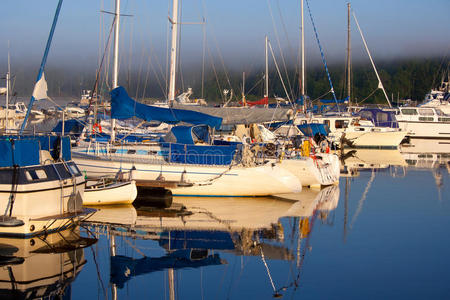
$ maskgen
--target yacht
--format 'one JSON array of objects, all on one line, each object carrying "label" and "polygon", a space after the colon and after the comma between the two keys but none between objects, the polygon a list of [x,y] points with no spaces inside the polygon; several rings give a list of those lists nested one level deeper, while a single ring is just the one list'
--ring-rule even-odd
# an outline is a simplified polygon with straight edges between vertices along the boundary
[{"label": "yacht", "polygon": [[418,106],[423,107],[430,107],[440,109],[444,113],[450,115],[450,80],[445,81],[443,79],[440,86],[438,89],[433,89],[428,93],[426,95],[423,103]]},{"label": "yacht", "polygon": [[397,121],[401,129],[407,132],[407,135],[412,138],[425,138],[448,139],[450,138],[450,115],[443,114],[443,111],[438,108],[428,107],[400,107],[396,116]]},{"label": "yacht", "polygon": [[389,149],[396,149],[404,139],[407,133],[406,131],[394,128],[375,126],[371,120],[364,120],[358,117],[342,115],[332,115],[330,116],[314,116],[310,117],[296,118],[294,124],[315,123],[323,124],[327,125],[330,131],[329,137],[337,144],[344,144],[351,147],[358,148]]}]

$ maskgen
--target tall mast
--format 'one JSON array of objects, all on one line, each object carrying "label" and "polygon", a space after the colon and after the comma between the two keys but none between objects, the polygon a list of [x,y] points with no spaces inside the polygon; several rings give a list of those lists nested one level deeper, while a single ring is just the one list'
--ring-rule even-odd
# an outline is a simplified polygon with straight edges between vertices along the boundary
[{"label": "tall mast", "polygon": [[243,106],[247,106],[245,95],[245,72],[243,72],[242,77],[242,102]]},{"label": "tall mast", "polygon": [[302,98],[304,98],[305,92],[305,45],[304,26],[304,0],[301,0],[301,94]]},{"label": "tall mast", "polygon": [[268,88],[269,86],[268,69],[268,38],[266,34],[265,39],[265,87],[264,98],[268,98],[269,94]]},{"label": "tall mast", "polygon": [[[119,46],[120,12],[120,0],[115,0],[115,24],[114,39],[113,62],[113,70],[112,87],[113,89],[118,87],[118,79],[119,57]],[[115,138],[115,119],[111,118],[111,142],[114,142]]]},{"label": "tall mast", "polygon": [[169,18],[170,23],[171,21],[172,27],[171,47],[170,60],[170,67],[169,88],[168,99],[169,105],[175,98],[176,71],[177,62],[178,42],[178,0],[173,0],[173,4],[172,19]]},{"label": "tall mast", "polygon": [[9,44],[9,40],[8,43],[8,70],[6,76],[6,101],[5,120],[5,133],[7,133],[8,129],[8,119],[9,107],[8,109],[9,103],[9,98],[10,80],[10,57]]},{"label": "tall mast", "polygon": [[350,12],[351,10],[350,3],[347,3],[348,14],[347,31],[347,88],[348,104],[350,107],[351,103],[351,54],[351,38],[350,23],[351,19]]}]

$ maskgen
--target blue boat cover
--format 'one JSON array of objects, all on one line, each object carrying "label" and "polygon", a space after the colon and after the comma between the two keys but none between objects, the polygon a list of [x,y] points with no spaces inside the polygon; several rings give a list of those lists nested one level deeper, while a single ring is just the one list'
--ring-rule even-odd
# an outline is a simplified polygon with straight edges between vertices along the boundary
[{"label": "blue boat cover", "polygon": [[183,144],[195,144],[195,142],[203,142],[209,144],[211,143],[211,138],[209,134],[209,127],[205,125],[198,125],[196,126],[178,126],[172,127],[170,132],[164,137],[164,142],[171,142]]},{"label": "blue boat cover", "polygon": [[60,149],[61,145],[61,140],[60,136],[49,135],[47,136],[39,136],[33,137],[39,140],[41,150],[45,150],[49,151],[52,157],[59,157],[59,151],[62,151],[62,156],[63,160],[67,161],[71,160],[71,147],[70,138],[67,136],[62,137],[62,149]]},{"label": "blue boat cover", "polygon": [[172,162],[190,164],[215,165],[230,165],[238,149],[237,144],[225,146],[215,146],[217,145],[209,146],[200,145],[182,144],[178,144],[170,143],[170,150],[169,161]]},{"label": "blue boat cover", "polygon": [[306,123],[308,124],[297,125],[297,126],[302,133],[306,136],[310,137],[314,137],[317,133],[319,133],[325,136],[328,136],[329,132],[329,128],[326,124],[312,123]]},{"label": "blue boat cover", "polygon": [[373,122],[375,126],[383,127],[398,128],[399,128],[398,122],[396,121],[395,114],[393,111],[385,111],[381,109],[377,108],[367,108],[360,110],[357,115],[358,115],[362,118],[369,120]]},{"label": "blue boat cover", "polygon": [[138,102],[129,97],[126,91],[123,87],[117,87],[110,92],[111,96],[111,117],[117,119],[122,120],[131,118],[135,116],[143,120],[150,121],[155,120],[171,124],[175,124],[181,122],[198,125],[204,124],[214,128],[219,129],[222,122],[222,118],[215,117],[210,115],[194,111],[178,109],[158,107],[146,105]]},{"label": "blue boat cover", "polygon": [[[75,119],[70,119],[72,120],[66,120],[64,123],[64,128],[65,134],[73,134],[77,135],[81,134],[85,126]],[[52,132],[59,133],[63,132],[62,131],[62,121],[59,121],[55,127],[53,128]]]},{"label": "blue boat cover", "polygon": [[11,167],[15,165],[20,166],[27,166],[38,165],[40,164],[39,155],[39,141],[32,139],[22,139],[18,140],[10,139],[2,139],[0,142],[0,167]]},{"label": "blue boat cover", "polygon": [[25,166],[40,165],[40,150],[48,150],[53,157],[59,157],[59,152],[62,151],[62,158],[67,161],[71,159],[71,146],[69,137],[62,137],[62,150],[61,147],[61,140],[59,136],[46,135],[48,136],[0,136],[0,167]]}]

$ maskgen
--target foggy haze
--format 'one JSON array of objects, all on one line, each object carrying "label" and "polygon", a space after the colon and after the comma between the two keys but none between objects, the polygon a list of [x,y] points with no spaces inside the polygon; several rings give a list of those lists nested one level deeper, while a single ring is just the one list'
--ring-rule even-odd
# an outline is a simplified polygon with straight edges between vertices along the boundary
[{"label": "foggy haze", "polygon": [[[261,71],[264,63],[264,36],[268,34],[279,66],[283,64],[281,54],[286,59],[285,64],[292,69],[297,65],[300,33],[300,1],[271,0],[267,1],[253,0],[205,1],[205,8],[200,0],[183,0],[181,10],[181,21],[198,23],[205,19],[206,25],[182,25],[180,36],[180,70],[178,85],[198,83],[202,70],[203,44],[205,40],[205,69],[207,75],[216,72],[252,73]],[[450,10],[450,0],[431,0],[426,2],[418,0],[377,1],[355,0],[352,4],[376,63],[392,59],[442,57],[448,56],[450,26],[447,15]],[[66,0],[63,4],[48,61],[46,72],[50,88],[58,87],[67,93],[91,88],[112,22],[112,15],[101,14],[99,10],[114,11],[114,5],[112,0]],[[134,16],[121,18],[120,63],[120,74],[121,84],[128,84],[131,77],[142,80],[146,75],[151,80],[149,84],[158,96],[164,93],[167,67],[167,42],[170,30],[167,19],[170,9],[171,1],[152,0],[148,1],[122,0],[122,13]],[[16,74],[16,82],[24,94],[31,91],[44,49],[57,1],[2,0],[2,5],[7,14],[0,19],[2,38],[0,45],[0,73],[5,74],[9,40],[11,56],[12,73]],[[347,20],[346,0],[308,0],[326,59],[330,65],[344,65],[346,56]],[[322,63],[305,2],[306,67],[320,67]],[[355,23],[352,18],[352,58],[355,64],[369,62]],[[111,57],[109,52],[103,72],[111,66]],[[271,70],[275,62],[270,58]]]}]

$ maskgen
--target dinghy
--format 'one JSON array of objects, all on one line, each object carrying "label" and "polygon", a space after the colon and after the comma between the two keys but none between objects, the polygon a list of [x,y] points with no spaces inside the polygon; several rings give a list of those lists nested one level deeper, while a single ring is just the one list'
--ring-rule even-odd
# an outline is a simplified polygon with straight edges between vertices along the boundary
[{"label": "dinghy", "polygon": [[106,205],[129,204],[133,203],[137,196],[137,191],[136,184],[134,180],[121,181],[115,180],[112,178],[102,177],[96,181],[92,184],[88,181],[85,188],[83,200],[83,205]]}]

